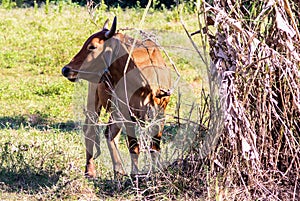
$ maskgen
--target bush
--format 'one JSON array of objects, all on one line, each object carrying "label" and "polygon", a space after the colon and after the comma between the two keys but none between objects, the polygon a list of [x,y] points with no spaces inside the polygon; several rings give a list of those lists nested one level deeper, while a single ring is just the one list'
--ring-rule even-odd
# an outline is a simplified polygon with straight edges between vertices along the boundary
[{"label": "bush", "polygon": [[[104,3],[109,7],[119,7],[124,8],[139,7],[145,8],[149,0],[131,1],[126,1],[104,0]],[[39,5],[46,4],[46,0],[0,0],[0,4],[5,5],[9,4],[12,7],[16,7],[14,6],[21,7],[27,7],[34,6],[36,2]],[[156,8],[161,8],[163,7],[170,8],[176,5],[176,0],[156,0],[152,2],[152,6]],[[57,4],[64,1],[68,3],[75,3],[80,5],[83,6],[85,5],[87,1],[85,0],[53,0],[50,2]],[[96,0],[95,3],[97,4],[103,1],[101,0]]]}]

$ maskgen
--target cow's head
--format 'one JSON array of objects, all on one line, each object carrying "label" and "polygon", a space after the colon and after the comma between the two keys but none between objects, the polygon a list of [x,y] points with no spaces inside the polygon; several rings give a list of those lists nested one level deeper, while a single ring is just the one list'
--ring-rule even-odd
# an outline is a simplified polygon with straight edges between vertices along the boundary
[{"label": "cow's head", "polygon": [[85,79],[92,82],[99,82],[104,70],[111,64],[111,60],[113,48],[106,42],[111,40],[115,33],[116,32],[117,18],[115,17],[112,25],[110,29],[108,29],[108,21],[107,19],[101,31],[94,34],[88,38],[79,52],[74,57],[69,64],[62,68],[62,74],[71,81],[73,82],[80,78]]}]

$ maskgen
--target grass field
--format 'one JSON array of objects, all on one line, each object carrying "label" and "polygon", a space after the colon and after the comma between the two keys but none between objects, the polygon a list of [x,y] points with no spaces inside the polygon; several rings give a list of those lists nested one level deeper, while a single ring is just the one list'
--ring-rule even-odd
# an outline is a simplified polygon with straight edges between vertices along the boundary
[{"label": "grass field", "polygon": [[[77,84],[72,83],[61,76],[61,68],[68,63],[79,49],[87,37],[98,30],[107,17],[112,19],[114,15],[118,15],[118,28],[132,27],[138,28],[139,22],[143,13],[143,9],[131,9],[127,10],[115,9],[108,12],[103,9],[99,9],[95,18],[99,28],[91,22],[91,18],[85,8],[72,5],[51,5],[47,10],[43,8],[9,9],[0,8],[0,100],[0,200],[62,200],[137,199],[136,194],[126,188],[120,191],[113,187],[113,173],[107,151],[103,142],[102,155],[96,161],[99,175],[98,180],[88,181],[83,176],[85,161],[84,147],[82,143],[82,135],[76,124],[78,120],[76,116],[78,103],[74,91],[78,89]],[[150,10],[142,29],[149,30],[157,34],[160,42],[171,55],[182,75],[184,82],[191,84],[187,91],[194,90],[198,92],[206,81],[206,72],[197,57],[183,31],[176,11],[163,10],[159,11]],[[197,25],[196,16],[185,12],[184,17],[190,31],[196,31]],[[176,98],[173,98],[171,106],[176,104]],[[124,143],[121,148],[126,152]],[[163,200],[169,198],[162,195]]]}]

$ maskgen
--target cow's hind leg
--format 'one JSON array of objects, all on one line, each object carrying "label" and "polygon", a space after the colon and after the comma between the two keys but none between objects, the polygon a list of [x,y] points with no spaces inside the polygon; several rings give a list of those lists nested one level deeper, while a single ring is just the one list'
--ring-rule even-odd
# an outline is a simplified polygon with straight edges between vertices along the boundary
[{"label": "cow's hind leg", "polygon": [[150,147],[150,152],[152,160],[152,166],[154,171],[156,167],[160,167],[159,164],[160,166],[158,159],[159,161],[160,149],[160,143],[162,135],[162,131],[159,131],[158,134],[152,137],[152,141]]},{"label": "cow's hind leg", "polygon": [[152,140],[150,146],[150,151],[152,162],[152,169],[154,172],[156,168],[161,168],[161,165],[159,161],[160,151],[160,144],[162,136],[163,126],[164,128],[164,123],[162,122],[158,125],[153,125],[152,128]]}]

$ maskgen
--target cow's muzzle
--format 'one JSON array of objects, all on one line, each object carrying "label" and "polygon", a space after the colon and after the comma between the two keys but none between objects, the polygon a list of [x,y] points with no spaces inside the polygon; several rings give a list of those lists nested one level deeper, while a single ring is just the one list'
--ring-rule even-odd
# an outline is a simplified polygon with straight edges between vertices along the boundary
[{"label": "cow's muzzle", "polygon": [[77,76],[75,76],[73,71],[67,66],[66,66],[62,68],[62,73],[64,77],[69,78],[67,79],[73,82],[75,82],[77,80]]},{"label": "cow's muzzle", "polygon": [[70,70],[70,68],[66,66],[62,68],[62,73],[64,77],[68,77]]}]

